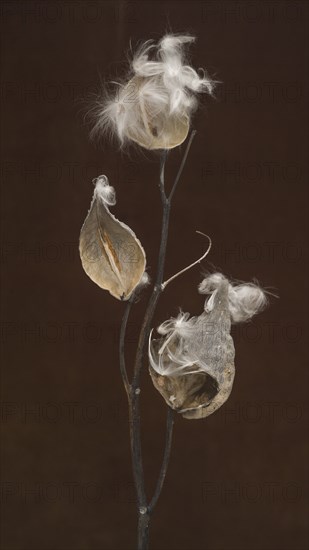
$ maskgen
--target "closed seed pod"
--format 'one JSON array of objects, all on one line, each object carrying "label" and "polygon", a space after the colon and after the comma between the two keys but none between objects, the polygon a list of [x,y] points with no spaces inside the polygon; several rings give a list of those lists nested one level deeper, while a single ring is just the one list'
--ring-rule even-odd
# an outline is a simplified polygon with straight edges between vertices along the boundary
[{"label": "closed seed pod", "polygon": [[95,189],[90,209],[81,230],[79,248],[82,265],[87,275],[100,287],[109,291],[111,295],[121,300],[127,300],[142,280],[145,271],[146,259],[142,245],[132,230],[125,224],[116,219],[107,206],[116,204],[115,191],[109,184],[106,176],[101,176],[95,179]]}]

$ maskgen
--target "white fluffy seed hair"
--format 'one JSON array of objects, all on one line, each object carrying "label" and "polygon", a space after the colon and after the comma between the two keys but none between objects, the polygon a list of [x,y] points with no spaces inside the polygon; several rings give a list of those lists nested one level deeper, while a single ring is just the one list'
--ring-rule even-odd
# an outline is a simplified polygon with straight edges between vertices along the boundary
[{"label": "white fluffy seed hair", "polygon": [[190,314],[180,311],[177,317],[172,317],[160,324],[157,328],[157,332],[162,335],[166,335],[172,332],[176,332],[180,335],[184,335],[191,331],[194,324],[195,318],[190,318]]},{"label": "white fluffy seed hair", "polygon": [[[257,285],[252,283],[236,284],[230,282],[228,294],[229,302],[229,309],[233,323],[244,322],[250,319],[256,314],[263,310],[266,306],[268,301],[265,292]],[[210,295],[206,303],[206,311],[212,310],[213,304],[213,298],[217,290],[226,277],[220,273],[214,273],[206,276],[199,286],[199,292],[202,294]]]},{"label": "white fluffy seed hair", "polygon": [[[212,95],[216,82],[210,78],[204,70],[200,69],[200,75],[187,63],[185,46],[195,41],[195,37],[188,35],[181,35],[167,34],[156,44],[152,41],[147,41],[141,45],[135,54],[130,64],[129,78],[122,82],[114,82],[117,86],[116,93],[109,96],[105,89],[105,96],[99,101],[94,111],[95,124],[91,132],[92,136],[109,133],[109,137],[117,136],[122,147],[128,139],[128,132],[143,137],[144,130],[142,113],[146,113],[150,120],[160,115],[160,123],[172,115],[183,117],[189,117],[197,107],[196,93],[205,92]],[[133,82],[129,82],[134,78]]]},{"label": "white fluffy seed hair", "polygon": [[109,183],[107,176],[101,175],[93,179],[93,183],[95,186],[95,197],[99,198],[105,203],[110,206],[115,205],[116,203],[116,195],[115,190]]},{"label": "white fluffy seed hair", "polygon": [[197,319],[196,317],[190,317],[190,313],[183,313],[181,310],[177,317],[173,317],[167,320],[160,325],[156,330],[163,336],[160,340],[152,341],[152,331],[149,338],[148,353],[150,364],[157,373],[163,376],[169,376],[176,377],[203,372],[203,365],[196,357],[192,357],[188,354],[187,347],[187,342],[194,337],[195,326]]}]

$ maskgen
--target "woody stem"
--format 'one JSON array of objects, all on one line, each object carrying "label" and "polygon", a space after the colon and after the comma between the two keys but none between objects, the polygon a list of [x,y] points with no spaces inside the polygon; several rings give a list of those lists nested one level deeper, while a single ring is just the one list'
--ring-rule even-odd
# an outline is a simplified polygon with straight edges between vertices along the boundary
[{"label": "woody stem", "polygon": [[159,498],[164,482],[171,449],[173,425],[173,411],[168,406],[165,449],[161,468],[154,495],[148,505],[146,496],[141,444],[140,394],[140,378],[146,344],[149,338],[151,324],[159,298],[163,290],[162,284],[163,280],[168,235],[171,201],[185,164],[186,159],[196,131],[192,131],[170,195],[166,196],[165,187],[165,167],[168,151],[164,149],[161,154],[159,187],[161,196],[162,208],[162,223],[157,272],[155,284],[147,306],[139,337],[136,353],[133,378],[131,385],[128,381],[125,365],[124,354],[124,348],[125,330],[131,306],[129,303],[123,317],[120,336],[120,360],[121,372],[128,398],[129,406],[131,452],[133,473],[137,497],[138,517],[138,541],[137,550],[149,550],[149,532],[150,516]]}]

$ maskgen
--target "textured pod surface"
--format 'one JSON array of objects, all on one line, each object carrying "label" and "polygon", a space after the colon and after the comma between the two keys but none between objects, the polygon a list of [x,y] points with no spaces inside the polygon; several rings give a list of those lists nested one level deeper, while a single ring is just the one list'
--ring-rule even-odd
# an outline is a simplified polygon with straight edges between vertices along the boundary
[{"label": "textured pod surface", "polygon": [[132,230],[125,224],[116,219],[111,213],[106,203],[96,188],[88,214],[81,230],[79,245],[80,255],[83,267],[88,276],[100,287],[107,290],[115,297],[122,300],[127,300],[140,282],[145,270],[146,262],[145,254],[142,246]]},{"label": "textured pod surface", "polygon": [[161,109],[154,110],[151,104],[145,100],[134,101],[134,98],[138,97],[143,86],[148,84],[147,79],[140,77],[133,77],[128,83],[120,95],[120,99],[127,101],[126,97],[132,97],[132,104],[131,108],[134,113],[132,117],[134,124],[128,125],[127,132],[127,137],[141,146],[150,150],[161,149],[171,149],[179,145],[184,142],[188,134],[190,125],[189,118],[185,113],[181,116],[178,114],[172,114],[168,117]]},{"label": "textured pod surface", "polygon": [[106,134],[116,136],[122,146],[132,141],[149,150],[164,149],[171,149],[183,143],[188,134],[191,117],[198,106],[197,94],[206,92],[211,95],[216,83],[202,70],[197,71],[188,63],[187,52],[187,47],[196,40],[192,35],[176,35],[168,34],[156,43],[152,41],[147,41],[141,44],[134,55],[130,64],[129,81],[112,82],[118,86],[115,94],[105,93],[103,100],[98,102],[96,112],[96,121],[93,130],[94,134]]},{"label": "textured pod surface", "polygon": [[[231,392],[235,374],[234,357],[235,353],[233,341],[230,334],[231,326],[228,298],[228,281],[224,279],[213,298],[212,309],[209,311],[205,310],[200,316],[196,318],[190,329],[191,333],[186,338],[176,334],[162,354],[166,356],[163,360],[167,368],[177,354],[177,350],[181,347],[185,357],[191,360],[190,366],[184,370],[179,369],[179,375],[175,369],[175,375],[162,375],[150,366],[150,372],[154,385],[164,398],[167,404],[188,419],[198,419],[208,416],[217,410],[228,398]],[[159,350],[162,343],[162,339],[153,342],[154,355],[159,354]]]}]

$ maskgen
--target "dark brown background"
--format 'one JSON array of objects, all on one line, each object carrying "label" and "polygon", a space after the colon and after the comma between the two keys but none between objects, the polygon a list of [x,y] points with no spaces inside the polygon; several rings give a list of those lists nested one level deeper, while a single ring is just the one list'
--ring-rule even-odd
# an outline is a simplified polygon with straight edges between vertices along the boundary
[{"label": "dark brown background", "polygon": [[[160,223],[157,156],[148,154],[122,155],[109,144],[91,144],[83,116],[90,95],[102,79],[121,75],[130,41],[161,37],[167,29],[196,33],[199,42],[192,49],[193,65],[205,67],[222,82],[215,100],[207,100],[193,123],[198,130],[174,203],[166,269],[167,276],[199,256],[205,243],[195,233],[196,228],[212,236],[214,246],[204,267],[220,269],[229,276],[248,281],[255,277],[281,297],[271,299],[270,307],[249,325],[235,328],[237,371],[233,392],[226,406],[205,421],[188,421],[177,417],[169,472],[151,527],[152,550],[304,550],[306,546],[306,413],[307,369],[304,360],[306,335],[305,238],[307,123],[306,91],[307,79],[306,27],[307,11],[306,2],[264,1],[76,2],[2,2],[2,256],[4,289],[2,307],[3,386],[2,525],[2,550],[127,550],[135,547],[135,513],[129,449],[126,401],[118,370],[117,341],[123,305],[91,283],[82,270],[77,251],[78,234],[92,198],[92,178],[104,172],[117,192],[116,216],[132,227],[145,246],[150,274],[154,274]],[[149,495],[152,491],[161,460],[166,406],[151,384],[145,368],[142,393],[145,468]],[[194,314],[200,313],[203,301],[197,290],[201,270],[197,267],[168,287],[156,313],[156,324],[177,312],[178,305]],[[146,301],[146,295],[135,308],[129,326],[128,357],[132,359],[139,324]],[[182,153],[174,150],[169,160],[168,181],[172,181]]]}]

